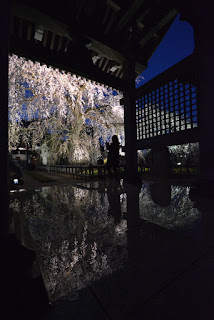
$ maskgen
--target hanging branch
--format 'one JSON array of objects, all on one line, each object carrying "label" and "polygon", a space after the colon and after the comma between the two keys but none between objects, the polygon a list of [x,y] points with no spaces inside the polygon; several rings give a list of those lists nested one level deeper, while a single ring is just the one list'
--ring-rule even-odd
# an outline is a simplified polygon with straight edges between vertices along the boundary
[{"label": "hanging branch", "polygon": [[[113,90],[99,84],[93,83],[88,80],[44,65],[13,55],[9,57],[9,147],[19,145],[21,138],[23,143],[27,143],[30,138],[33,150],[37,143],[46,144],[49,149],[50,161],[56,162],[59,157],[66,156],[70,162],[95,162],[100,155],[99,146],[99,138],[102,137],[104,141],[112,134],[117,134],[118,129],[116,128],[115,123],[119,123],[123,124],[123,108],[120,104],[121,94],[114,94]],[[93,128],[94,133],[93,137],[87,134],[87,125],[88,122]],[[124,133],[121,125],[120,135],[122,144],[124,141]],[[29,122],[27,128],[21,125],[23,118]]]}]

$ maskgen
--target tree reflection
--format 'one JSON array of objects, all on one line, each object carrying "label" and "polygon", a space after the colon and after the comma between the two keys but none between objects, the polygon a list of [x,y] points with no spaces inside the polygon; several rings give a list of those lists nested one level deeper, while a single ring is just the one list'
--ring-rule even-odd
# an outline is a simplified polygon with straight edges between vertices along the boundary
[{"label": "tree reflection", "polygon": [[[149,221],[172,230],[187,230],[192,228],[193,223],[200,219],[201,215],[198,209],[194,207],[194,202],[191,201],[189,197],[190,187],[178,186],[171,186],[170,190],[166,185],[164,190],[159,189],[159,194],[157,197],[157,191],[156,187],[145,183],[142,187],[139,198],[140,216],[141,218]],[[164,197],[164,199],[160,199],[160,195]],[[169,201],[169,197],[171,197],[171,201]]]},{"label": "tree reflection", "polygon": [[[179,186],[168,186],[157,196],[157,186],[145,184],[141,187],[122,186],[116,182],[98,181],[94,183],[90,182],[76,186],[55,186],[43,188],[37,191],[16,193],[11,194],[10,214],[11,230],[18,234],[23,244],[32,248],[36,253],[49,298],[53,302],[63,299],[74,299],[78,291],[96,280],[113,272],[126,265],[128,254],[127,250],[137,257],[140,249],[137,245],[140,236],[136,232],[138,224],[142,223],[142,219],[162,226],[169,229],[178,230],[186,230],[191,229],[194,223],[200,219],[200,213],[189,197],[190,188]],[[129,229],[127,241],[127,221]],[[165,197],[160,202],[159,196]],[[125,214],[127,220],[123,218]]]},{"label": "tree reflection", "polygon": [[27,222],[27,227],[32,237],[35,249],[49,297],[52,302],[62,299],[74,298],[76,294],[75,292],[86,286],[91,282],[114,271],[123,266],[127,258],[126,221],[122,219],[118,225],[115,225],[113,217],[108,215],[109,207],[108,196],[104,189],[89,190],[84,188],[69,186],[56,186],[52,187],[47,187],[42,191],[16,195],[12,195],[10,208],[16,216],[22,217],[21,220]]}]

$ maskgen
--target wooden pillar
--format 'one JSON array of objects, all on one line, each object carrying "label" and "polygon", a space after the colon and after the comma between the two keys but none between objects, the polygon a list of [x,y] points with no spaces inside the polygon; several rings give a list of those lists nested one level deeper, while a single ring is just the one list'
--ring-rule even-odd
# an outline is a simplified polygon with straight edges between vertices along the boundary
[{"label": "wooden pillar", "polygon": [[154,178],[161,179],[169,177],[170,171],[170,157],[168,149],[168,147],[159,146],[155,146],[157,147],[152,148],[152,156],[151,173]]},{"label": "wooden pillar", "polygon": [[134,183],[139,181],[138,171],[137,164],[137,140],[136,123],[136,119],[135,84],[135,61],[126,61],[124,64],[124,80],[126,81],[127,87],[126,91],[124,91],[124,114],[125,136],[125,149],[126,167],[124,181],[128,183]]},{"label": "wooden pillar", "polygon": [[214,58],[213,30],[214,26],[213,19],[213,4],[209,3],[207,5],[203,4],[199,5],[197,9],[197,15],[194,22],[193,22],[195,38],[195,51],[197,58],[197,67],[199,71],[198,96],[199,112],[199,125],[200,135],[199,139],[200,147],[200,181],[202,185],[207,184],[208,189],[210,184],[214,187],[214,130],[213,126],[214,120]]},{"label": "wooden pillar", "polygon": [[136,227],[139,223],[139,195],[141,190],[141,186],[137,185],[131,186],[127,185],[125,188],[125,190],[127,197],[127,223],[128,229],[131,229]]},{"label": "wooden pillar", "polygon": [[0,6],[0,28],[1,32],[0,39],[0,92],[1,90],[0,99],[0,160],[0,193],[1,197],[0,206],[0,250],[5,250],[8,236],[8,211],[9,197],[8,174],[8,50],[9,28],[9,18],[10,10],[9,2],[5,2],[3,1]]},{"label": "wooden pillar", "polygon": [[127,197],[127,242],[128,256],[130,260],[131,261],[135,261],[137,262],[139,258],[139,252],[141,252],[141,245],[140,236],[141,230],[139,227],[140,220],[139,203],[139,195],[141,190],[141,186],[137,185],[132,185],[128,184],[125,186],[125,190]]}]

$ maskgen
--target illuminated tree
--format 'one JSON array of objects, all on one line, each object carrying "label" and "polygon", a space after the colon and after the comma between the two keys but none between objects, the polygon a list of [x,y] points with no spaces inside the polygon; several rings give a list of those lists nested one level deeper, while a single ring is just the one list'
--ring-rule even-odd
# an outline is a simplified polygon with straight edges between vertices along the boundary
[{"label": "illuminated tree", "polygon": [[[47,143],[49,150],[49,162],[55,163],[60,156],[67,157],[69,161],[74,163],[81,162],[95,163],[100,154],[100,148],[99,139],[106,141],[114,134],[118,134],[120,142],[124,143],[123,116],[123,109],[119,102],[121,98],[121,94],[108,87],[92,82],[91,81],[39,63],[26,60],[15,55],[9,56],[9,147],[19,145],[21,136],[23,144],[31,143],[33,150],[38,143]],[[29,124],[27,127],[22,125],[23,119],[28,120]]]},{"label": "illuminated tree", "polygon": [[186,165],[199,165],[200,161],[199,143],[197,142],[195,143],[191,143],[179,145],[174,145],[169,147],[170,156],[172,164],[175,165],[179,163],[179,164]]}]

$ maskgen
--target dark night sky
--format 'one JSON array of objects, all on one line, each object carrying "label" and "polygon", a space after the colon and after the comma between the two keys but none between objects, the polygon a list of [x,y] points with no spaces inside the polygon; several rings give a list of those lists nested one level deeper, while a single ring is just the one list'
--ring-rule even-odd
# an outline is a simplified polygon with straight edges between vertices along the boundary
[{"label": "dark night sky", "polygon": [[147,69],[141,74],[144,78],[135,86],[138,87],[145,83],[178,62],[184,58],[192,53],[194,49],[194,34],[192,26],[188,22],[184,21],[179,21],[179,15],[178,15],[165,36],[157,49],[149,61]]}]

